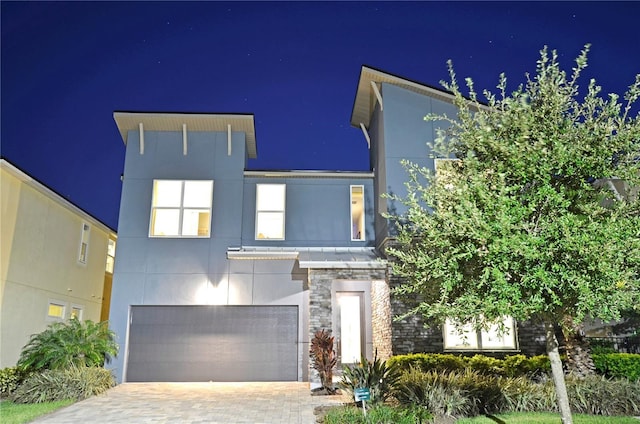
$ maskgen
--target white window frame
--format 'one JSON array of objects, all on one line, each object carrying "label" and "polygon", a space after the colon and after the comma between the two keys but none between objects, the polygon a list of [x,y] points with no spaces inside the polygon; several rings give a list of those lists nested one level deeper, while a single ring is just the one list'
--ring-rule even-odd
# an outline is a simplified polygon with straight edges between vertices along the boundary
[{"label": "white window frame", "polygon": [[478,330],[474,329],[472,323],[467,324],[462,326],[462,333],[456,326],[454,321],[447,319],[443,327],[443,339],[445,351],[511,351],[518,350],[517,328],[515,320],[511,317],[505,317],[504,320],[506,326],[510,331],[500,336],[497,333],[498,325],[493,325],[488,331],[483,329]]},{"label": "white window frame", "polygon": [[[365,204],[365,195],[364,185],[350,185],[350,233],[351,241],[365,241],[365,231],[366,227],[365,218],[366,213]],[[355,238],[354,235],[354,188],[360,188],[362,195],[362,215],[358,227],[360,235],[360,238]]]},{"label": "white window frame", "polygon": [[[268,183],[264,184],[256,184],[256,196],[255,233],[255,240],[274,241],[285,240],[286,216],[286,184],[278,183]],[[279,186],[283,187],[283,195],[282,204],[280,209],[259,209],[259,204],[260,188],[264,186]],[[276,214],[281,214],[281,231],[282,237],[259,237],[260,233],[259,222],[259,217],[261,213]]]},{"label": "white window frame", "polygon": [[79,311],[77,320],[82,321],[83,317],[84,307],[83,305],[75,304],[71,304],[70,306],[69,315],[69,319],[72,319],[74,310],[78,310]]},{"label": "white window frame", "polygon": [[[62,321],[65,319],[67,310],[67,302],[56,299],[49,299],[47,303],[46,316],[46,321]],[[58,306],[62,308],[62,312],[61,316],[53,315],[49,315],[49,308],[53,305]]]},{"label": "white window frame", "polygon": [[[212,233],[212,210],[213,198],[214,180],[181,180],[155,179],[153,182],[151,207],[149,223],[149,238],[210,238]],[[210,204],[206,207],[184,207],[185,191],[185,183],[194,182],[211,182]],[[156,183],[163,181],[181,182],[180,202],[179,206],[154,206],[155,195],[156,191]],[[208,234],[204,235],[183,234],[184,230],[183,225],[185,211],[199,211],[204,210],[208,211],[209,216],[208,229]],[[154,213],[159,210],[178,210],[178,234],[162,235],[154,234]]]},{"label": "white window frame", "polygon": [[[108,239],[107,252],[107,256],[106,260],[105,271],[108,273],[113,274],[114,270],[115,262],[115,250],[117,241],[111,238]],[[113,244],[113,249],[112,253],[110,250],[110,246],[112,242]]]},{"label": "white window frame", "polygon": [[91,227],[88,223],[84,222],[82,223],[80,241],[78,255],[78,263],[83,264],[81,265],[86,265],[88,261],[89,249],[89,244]]}]

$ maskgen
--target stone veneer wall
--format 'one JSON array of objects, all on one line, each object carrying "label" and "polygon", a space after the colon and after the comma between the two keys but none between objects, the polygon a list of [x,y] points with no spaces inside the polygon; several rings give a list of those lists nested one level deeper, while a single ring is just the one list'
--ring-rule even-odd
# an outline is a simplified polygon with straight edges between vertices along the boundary
[{"label": "stone veneer wall", "polygon": [[374,352],[380,360],[385,360],[393,355],[392,336],[392,315],[390,297],[390,289],[386,280],[374,280],[371,285],[372,339]]},{"label": "stone veneer wall", "polygon": [[[443,352],[443,338],[441,326],[426,326],[421,316],[413,315],[400,320],[393,320],[392,325],[392,343],[394,355],[423,352],[428,353],[439,353]],[[395,317],[404,314],[415,305],[417,305],[418,299],[409,300],[392,295],[390,300],[392,316]],[[403,279],[390,273],[389,279],[391,290],[399,285]]]},{"label": "stone veneer wall", "polygon": [[[326,269],[319,268],[315,269],[309,269],[308,277],[309,293],[309,341],[311,342],[316,331],[323,329],[332,332],[332,282],[337,280],[360,281],[384,281],[386,277],[386,269],[373,269],[329,268]],[[313,383],[319,383],[319,377],[309,361],[309,381]],[[377,347],[374,339],[374,349]],[[374,310],[374,305],[372,305],[372,314]]]}]

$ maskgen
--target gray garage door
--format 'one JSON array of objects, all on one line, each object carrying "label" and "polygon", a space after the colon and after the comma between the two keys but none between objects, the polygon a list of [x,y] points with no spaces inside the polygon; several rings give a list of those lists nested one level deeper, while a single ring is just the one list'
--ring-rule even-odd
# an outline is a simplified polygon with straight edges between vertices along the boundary
[{"label": "gray garage door", "polygon": [[165,381],[169,382],[192,381],[297,381],[298,306],[133,306],[129,336],[129,353],[126,380],[132,382]]}]

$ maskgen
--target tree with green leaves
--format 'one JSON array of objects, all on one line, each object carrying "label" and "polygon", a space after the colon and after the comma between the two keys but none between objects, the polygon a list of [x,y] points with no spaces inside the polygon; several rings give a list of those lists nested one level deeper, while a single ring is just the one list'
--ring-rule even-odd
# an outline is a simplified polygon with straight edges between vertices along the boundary
[{"label": "tree with green leaves", "polygon": [[450,62],[450,81],[442,85],[454,94],[458,116],[426,116],[427,121],[445,121],[432,147],[436,157],[455,159],[441,162],[437,172],[405,162],[408,173],[407,197],[394,199],[407,206],[403,216],[389,216],[398,227],[397,244],[387,251],[394,262],[393,271],[404,279],[395,294],[421,298],[421,302],[406,315],[419,314],[431,322],[443,322],[448,319],[480,329],[499,323],[506,315],[518,320],[536,320],[543,324],[562,423],[572,423],[555,330],[559,324],[569,331],[588,317],[617,321],[623,311],[638,307],[640,300],[640,211],[636,187],[640,184],[640,116],[631,116],[640,96],[640,74],[625,95],[623,103],[617,95],[601,96],[601,89],[593,79],[580,91],[577,81],[587,65],[588,44],[578,58],[570,76],[560,68],[555,51],[542,50],[535,77],[527,75],[526,82],[508,95],[506,76],[500,75],[497,94],[484,90],[485,103],[480,101],[471,79],[466,79],[469,95],[463,95]]}]

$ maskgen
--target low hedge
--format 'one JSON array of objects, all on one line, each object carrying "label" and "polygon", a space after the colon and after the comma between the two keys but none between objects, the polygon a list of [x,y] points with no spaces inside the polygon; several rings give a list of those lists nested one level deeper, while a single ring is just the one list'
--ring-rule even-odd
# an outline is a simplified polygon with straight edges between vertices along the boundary
[{"label": "low hedge", "polygon": [[640,380],[640,354],[616,353],[603,353],[601,354],[593,354],[592,356],[597,373],[612,378],[624,378],[630,381],[636,381]]},{"label": "low hedge", "polygon": [[465,369],[472,369],[482,374],[511,377],[526,376],[535,376],[548,373],[550,369],[550,364],[547,355],[540,355],[532,357],[527,357],[523,355],[511,355],[501,359],[491,357],[483,355],[475,355],[470,357],[461,355],[428,353],[417,353],[415,354],[399,355],[391,357],[388,361],[388,365],[395,365],[401,370],[407,371],[412,368],[422,371],[461,371]]}]

